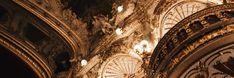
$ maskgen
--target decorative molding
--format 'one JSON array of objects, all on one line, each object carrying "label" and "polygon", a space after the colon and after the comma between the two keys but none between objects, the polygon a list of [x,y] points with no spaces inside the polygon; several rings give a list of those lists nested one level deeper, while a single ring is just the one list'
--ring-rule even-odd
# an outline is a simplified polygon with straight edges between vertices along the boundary
[{"label": "decorative molding", "polygon": [[29,65],[35,72],[40,78],[52,78],[53,76],[52,70],[48,65],[44,59],[38,54],[37,53],[34,49],[25,43],[11,35],[3,30],[1,30],[0,33],[0,44],[7,48],[8,49],[12,51],[9,51],[13,53]]},{"label": "decorative molding", "polygon": [[[151,57],[151,63],[149,67],[149,72],[148,70],[150,76],[155,75],[161,73],[158,71],[163,71],[163,69],[168,69],[168,71],[174,67],[172,66],[179,62],[179,59],[173,58],[177,55],[181,55],[177,53],[187,48],[183,48],[195,42],[191,41],[193,42],[190,41],[200,37],[202,38],[205,37],[210,38],[214,37],[207,34],[207,33],[215,30],[219,28],[223,28],[224,26],[224,29],[215,32],[223,32],[223,34],[219,33],[215,33],[216,36],[220,36],[229,32],[232,32],[232,26],[225,26],[232,23],[233,23],[233,18],[232,20],[230,15],[228,16],[223,13],[231,12],[232,13],[234,7],[233,4],[223,4],[225,5],[221,5],[208,8],[192,15],[186,18],[177,24],[164,36],[155,49],[155,50]],[[201,27],[199,28],[192,28],[192,25],[197,25]],[[187,54],[187,52],[183,53],[180,54],[183,55],[183,56],[177,56],[179,57],[183,57],[185,55],[183,54]],[[171,60],[174,60],[174,64],[173,63],[173,62],[170,63]],[[165,77],[167,73],[164,73],[164,75]],[[229,28],[230,29],[225,29],[225,27]],[[208,35],[209,36],[204,36],[204,35]],[[203,40],[205,39],[202,40],[205,42],[207,42]],[[168,64],[169,66],[166,65]]]},{"label": "decorative molding", "polygon": [[[79,19],[77,19],[77,16],[72,11],[68,9],[64,9],[63,5],[61,4],[60,0],[39,0],[41,1],[33,0],[14,0],[15,2],[34,14],[38,17],[40,18],[47,23],[53,28],[60,34],[62,35],[67,42],[71,45],[76,56],[77,53],[75,52],[82,52],[83,56],[87,55],[89,47],[89,45],[93,45],[86,42],[88,42],[88,33],[86,29],[86,24]],[[148,9],[154,0],[148,0],[146,1],[144,0],[136,2],[138,3],[135,4],[139,6],[135,7],[133,14],[126,18],[124,22],[126,24],[122,29],[128,33],[129,27],[132,23],[136,22],[136,20],[141,20],[139,21],[145,20],[144,18],[144,14],[146,14],[146,9]],[[113,32],[109,35],[106,35],[100,39],[104,41],[99,41],[97,44],[99,45],[93,51],[91,55],[94,55],[98,53],[102,53],[105,49],[106,48],[111,45],[111,43],[118,39],[120,39],[116,37],[115,32]],[[111,42],[105,40],[112,40]]]},{"label": "decorative molding", "polygon": [[[35,0],[14,0],[14,2],[15,2],[41,19],[58,32],[66,41],[70,45],[72,49],[74,54],[73,58],[75,58],[77,57],[77,53],[82,53],[84,56],[87,52],[86,45],[87,45],[85,40],[87,40],[86,36],[87,32],[84,25],[86,25],[77,19],[75,14],[70,11],[72,10],[64,10],[60,2],[60,0],[49,0],[51,1],[43,0],[39,1]],[[81,38],[82,37],[84,38]]]},{"label": "decorative molding", "polygon": [[194,50],[195,50],[199,47],[203,46],[208,43],[215,39],[219,39],[217,38],[227,35],[231,33],[234,33],[234,25],[229,25],[231,26],[227,26],[223,28],[216,31],[213,31],[213,32],[206,35],[200,39],[189,45],[178,54],[172,58],[171,62],[172,63],[167,66],[168,70],[168,71],[172,71],[174,67],[182,61],[188,56],[194,52]]},{"label": "decorative molding", "polygon": [[123,54],[119,53],[114,55],[113,55],[107,59],[103,64],[102,62],[101,68],[99,70],[99,77],[102,78],[111,78],[116,77],[120,78],[131,77],[141,78],[145,76],[144,70],[141,67],[143,63],[142,60],[140,60],[131,56],[127,54]]},{"label": "decorative molding", "polygon": [[[230,78],[234,76],[228,71],[229,70],[233,70],[228,68],[233,65],[230,64],[233,62],[234,52],[234,45],[232,44],[230,44],[224,47],[219,48],[213,51],[209,54],[205,56],[201,59],[200,59],[194,63],[185,71],[184,72],[180,77],[181,78],[192,78],[198,76],[202,76],[206,78],[221,78],[225,77]],[[227,67],[223,67],[223,65],[225,66]],[[225,70],[226,68],[227,70]],[[224,70],[226,71],[223,71]]]},{"label": "decorative molding", "polygon": [[[88,61],[88,64],[84,66],[80,69],[76,75],[78,77],[85,75],[89,70],[90,72],[90,68],[91,69],[96,65],[102,61],[102,60],[99,55],[97,55],[95,56]],[[80,65],[80,67],[81,67],[81,66]]]}]

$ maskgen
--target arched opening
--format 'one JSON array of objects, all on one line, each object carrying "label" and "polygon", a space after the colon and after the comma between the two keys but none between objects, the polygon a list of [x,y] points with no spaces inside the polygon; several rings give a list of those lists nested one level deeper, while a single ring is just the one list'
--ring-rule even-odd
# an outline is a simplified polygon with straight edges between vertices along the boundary
[{"label": "arched opening", "polygon": [[36,74],[26,63],[16,56],[14,54],[4,47],[0,45],[0,66],[1,64],[0,69],[0,76],[3,78],[39,78]]}]

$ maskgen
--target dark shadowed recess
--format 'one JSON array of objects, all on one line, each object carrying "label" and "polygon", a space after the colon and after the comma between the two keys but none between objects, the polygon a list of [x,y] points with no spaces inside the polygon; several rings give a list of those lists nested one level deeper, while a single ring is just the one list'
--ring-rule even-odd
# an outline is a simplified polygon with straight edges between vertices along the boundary
[{"label": "dark shadowed recess", "polygon": [[0,74],[1,78],[38,78],[38,77],[32,69],[24,62],[19,58],[12,53],[4,47],[0,45]]},{"label": "dark shadowed recess", "polygon": [[82,18],[85,21],[89,21],[91,20],[93,16],[101,15],[108,16],[110,19],[112,15],[111,10],[112,12],[112,6],[115,0],[62,0],[62,4],[63,2],[67,9],[68,8],[69,8],[78,15],[78,17]]}]

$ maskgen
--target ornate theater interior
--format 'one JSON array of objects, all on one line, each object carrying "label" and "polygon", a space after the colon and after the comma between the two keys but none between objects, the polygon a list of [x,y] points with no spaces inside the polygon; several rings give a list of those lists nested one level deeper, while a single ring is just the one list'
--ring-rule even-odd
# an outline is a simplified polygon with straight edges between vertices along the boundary
[{"label": "ornate theater interior", "polygon": [[0,78],[234,78],[234,0],[0,0]]}]

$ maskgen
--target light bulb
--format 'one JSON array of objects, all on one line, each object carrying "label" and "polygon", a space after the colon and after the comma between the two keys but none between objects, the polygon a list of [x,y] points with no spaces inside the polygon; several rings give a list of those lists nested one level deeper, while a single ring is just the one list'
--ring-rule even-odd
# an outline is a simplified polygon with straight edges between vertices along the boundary
[{"label": "light bulb", "polygon": [[117,28],[115,32],[116,32],[117,35],[121,35],[123,32],[121,28]]},{"label": "light bulb", "polygon": [[88,62],[84,59],[82,60],[81,61],[81,66],[83,66],[87,65]]},{"label": "light bulb", "polygon": [[122,12],[123,8],[123,5],[119,6],[118,5],[117,10],[118,12]]}]

